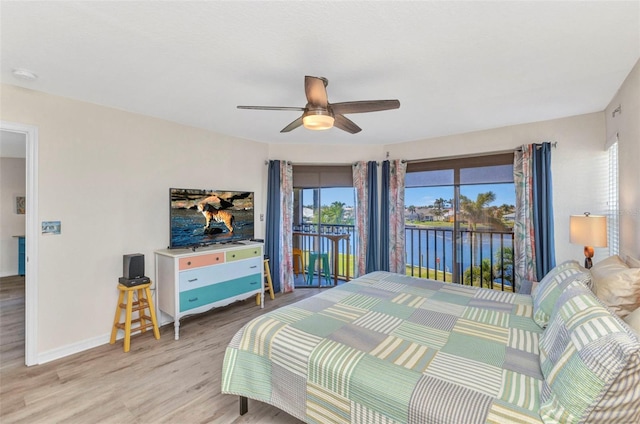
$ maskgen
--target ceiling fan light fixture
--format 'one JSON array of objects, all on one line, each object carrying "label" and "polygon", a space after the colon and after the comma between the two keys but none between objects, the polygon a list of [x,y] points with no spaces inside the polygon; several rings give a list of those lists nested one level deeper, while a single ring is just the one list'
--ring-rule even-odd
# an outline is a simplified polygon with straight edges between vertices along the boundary
[{"label": "ceiling fan light fixture", "polygon": [[304,115],[302,119],[304,127],[310,130],[326,130],[332,128],[334,124],[334,117],[329,114],[326,110],[308,110]]}]

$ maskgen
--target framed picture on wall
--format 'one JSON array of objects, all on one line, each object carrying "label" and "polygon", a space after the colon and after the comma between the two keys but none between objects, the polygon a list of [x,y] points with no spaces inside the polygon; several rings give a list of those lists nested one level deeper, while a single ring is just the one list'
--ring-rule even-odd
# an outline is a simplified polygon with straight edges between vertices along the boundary
[{"label": "framed picture on wall", "polygon": [[60,235],[61,233],[61,222],[59,221],[42,221],[41,225],[42,229],[42,234],[45,235]]},{"label": "framed picture on wall", "polygon": [[16,197],[16,213],[19,214],[25,214],[25,206],[26,204],[25,197],[21,196],[17,196],[19,197]]}]

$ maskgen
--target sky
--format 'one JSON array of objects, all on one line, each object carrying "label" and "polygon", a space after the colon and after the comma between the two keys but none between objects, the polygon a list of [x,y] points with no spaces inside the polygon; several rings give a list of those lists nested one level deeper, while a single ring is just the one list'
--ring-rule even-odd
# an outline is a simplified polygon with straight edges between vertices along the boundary
[{"label": "sky", "polygon": [[[505,184],[467,185],[461,186],[461,194],[475,201],[477,194],[492,191],[496,194],[496,199],[491,205],[499,206],[503,204],[515,205],[515,189],[513,183]],[[412,205],[416,207],[433,205],[435,199],[442,197],[447,200],[453,198],[453,187],[449,186],[447,187],[409,188],[405,190],[405,205],[408,206]],[[354,206],[354,192],[353,188],[328,188],[321,191],[321,204],[328,205],[336,201],[342,202],[347,206]],[[309,205],[313,203],[312,189],[305,189],[303,192],[303,205]]]}]

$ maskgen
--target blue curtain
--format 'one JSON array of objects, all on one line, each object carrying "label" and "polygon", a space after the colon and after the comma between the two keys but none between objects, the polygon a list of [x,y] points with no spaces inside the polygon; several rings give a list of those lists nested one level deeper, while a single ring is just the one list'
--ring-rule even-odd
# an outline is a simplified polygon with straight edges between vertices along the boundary
[{"label": "blue curtain", "polygon": [[366,256],[366,271],[367,273],[379,270],[379,253],[378,220],[378,194],[377,171],[377,161],[369,161],[367,168],[367,176],[369,196],[368,197],[368,221],[369,225],[368,240],[367,242],[368,246]]},{"label": "blue curtain", "polygon": [[389,228],[390,199],[390,160],[386,160],[382,162],[381,189],[381,201],[380,224],[380,258],[379,269],[383,271],[389,271],[390,268],[389,263],[390,254],[389,253],[389,247],[390,235]]},{"label": "blue curtain", "polygon": [[280,160],[270,160],[268,167],[268,177],[267,198],[266,221],[265,250],[265,255],[269,257],[269,262],[274,291],[276,293],[280,292],[280,222],[281,212],[280,189]]},{"label": "blue curtain", "polygon": [[551,163],[551,143],[545,142],[533,149],[532,156],[533,182],[533,206],[536,261],[536,272],[539,279],[556,266],[555,259],[554,225],[552,192]]}]

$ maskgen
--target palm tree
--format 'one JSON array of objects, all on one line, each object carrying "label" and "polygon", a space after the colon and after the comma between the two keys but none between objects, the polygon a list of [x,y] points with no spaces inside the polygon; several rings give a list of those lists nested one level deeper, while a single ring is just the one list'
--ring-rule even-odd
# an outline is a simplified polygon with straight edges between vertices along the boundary
[{"label": "palm tree", "polygon": [[321,222],[325,224],[344,224],[344,209],[345,203],[334,201],[331,205],[322,207],[321,218]]},{"label": "palm tree", "polygon": [[460,195],[460,212],[463,219],[466,219],[473,246],[473,250],[478,258],[480,253],[480,239],[477,233],[477,228],[478,224],[484,224],[488,225],[490,230],[504,231],[506,228],[504,224],[501,220],[490,214],[489,204],[495,201],[496,195],[491,191],[484,193],[479,193],[475,201],[470,200],[467,196]]},{"label": "palm tree", "polygon": [[509,284],[513,287],[514,264],[513,247],[505,247],[496,252],[495,257],[496,261],[494,265],[495,273],[496,277],[502,280],[505,284]]},{"label": "palm tree", "polygon": [[481,261],[481,266],[473,266],[468,268],[464,271],[463,280],[465,284],[481,287],[488,288],[492,288],[493,275],[493,271],[491,267],[490,259],[486,258]]},{"label": "palm tree", "polygon": [[409,214],[413,216],[414,215],[416,211],[416,207],[413,205],[411,205],[407,207],[407,212],[408,210]]},{"label": "palm tree", "polygon": [[434,211],[434,215],[438,218],[439,222],[444,214],[444,211],[446,200],[442,198],[439,198],[434,201],[433,207]]},{"label": "palm tree", "polygon": [[463,195],[460,195],[460,205],[462,217],[466,219],[470,230],[475,231],[477,230],[477,224],[487,222],[489,218],[487,211],[488,205],[495,200],[496,194],[490,191],[485,193],[479,193],[476,200],[474,201]]}]

